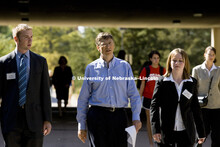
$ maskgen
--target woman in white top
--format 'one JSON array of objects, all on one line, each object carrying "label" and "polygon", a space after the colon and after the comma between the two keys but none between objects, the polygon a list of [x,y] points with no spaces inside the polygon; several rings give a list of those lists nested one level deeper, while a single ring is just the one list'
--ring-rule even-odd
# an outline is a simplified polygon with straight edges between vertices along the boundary
[{"label": "woman in white top", "polygon": [[[208,136],[211,132],[211,147],[220,147],[220,68],[215,65],[216,59],[216,50],[213,46],[208,46],[205,50],[204,56],[205,60],[202,64],[197,66],[193,68],[192,72],[192,76],[197,79],[198,83],[198,94],[199,96],[203,96],[208,94],[208,104],[204,107],[202,107],[202,112],[205,125],[206,136]],[[211,80],[211,78],[212,79],[212,83]],[[211,85],[210,84],[211,81]]]}]

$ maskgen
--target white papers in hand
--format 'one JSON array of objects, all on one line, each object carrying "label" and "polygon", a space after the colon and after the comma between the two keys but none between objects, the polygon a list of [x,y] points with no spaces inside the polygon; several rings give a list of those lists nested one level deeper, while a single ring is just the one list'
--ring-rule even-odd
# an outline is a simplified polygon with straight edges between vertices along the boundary
[{"label": "white papers in hand", "polygon": [[135,125],[131,126],[127,128],[125,128],[125,131],[129,134],[128,141],[127,139],[128,143],[129,143],[134,147],[135,147],[136,139],[137,134],[135,126],[133,126]]}]

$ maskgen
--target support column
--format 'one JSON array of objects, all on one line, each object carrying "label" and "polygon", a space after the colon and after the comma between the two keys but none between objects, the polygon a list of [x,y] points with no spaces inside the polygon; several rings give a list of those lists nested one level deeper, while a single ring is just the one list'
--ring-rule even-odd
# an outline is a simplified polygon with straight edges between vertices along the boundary
[{"label": "support column", "polygon": [[211,33],[211,46],[215,47],[215,48],[217,51],[216,56],[217,62],[215,64],[218,66],[220,66],[220,28],[212,28]]}]

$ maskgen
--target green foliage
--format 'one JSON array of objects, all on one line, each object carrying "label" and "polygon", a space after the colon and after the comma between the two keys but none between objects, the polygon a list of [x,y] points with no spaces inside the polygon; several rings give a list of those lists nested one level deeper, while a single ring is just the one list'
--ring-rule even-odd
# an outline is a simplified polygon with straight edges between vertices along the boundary
[{"label": "green foliage", "polygon": [[[133,60],[132,68],[135,76],[137,76],[141,66],[148,58],[148,54],[153,50],[158,50],[161,55],[161,60],[160,64],[163,66],[166,66],[166,60],[169,52],[175,48],[180,48],[185,49],[188,54],[190,59],[191,67],[203,63],[203,54],[206,47],[210,45],[211,37],[211,33],[210,29],[154,29],[140,28],[142,29],[134,28],[125,29],[113,28],[85,28],[85,33],[80,33],[76,28],[72,27],[33,27],[33,42],[31,50],[43,56],[47,59],[49,69],[52,71],[54,70],[55,66],[58,66],[58,60],[60,56],[65,56],[68,60],[68,65],[71,66],[73,73],[76,77],[79,76],[84,76],[85,69],[88,64],[99,57],[100,55],[95,45],[95,38],[99,32],[109,32],[113,35],[115,44],[115,53],[116,58],[118,53],[121,48],[122,40],[125,47],[123,47],[127,54],[132,54]],[[14,50],[15,46],[11,33],[12,26],[0,26],[0,57]],[[80,89],[83,81],[75,80],[75,87]],[[123,33],[123,41],[122,39],[122,32]]]},{"label": "green foliage", "polygon": [[7,26],[0,26],[0,56],[2,56],[12,51],[13,49],[14,51],[15,46],[11,33],[11,28]]},{"label": "green foliage", "polygon": [[149,60],[148,58],[148,54],[153,50],[157,50],[161,53],[161,58],[160,62],[162,66],[166,66],[166,62],[169,52],[175,48],[182,48],[188,53],[190,61],[192,67],[203,62],[203,57],[204,49],[208,46],[210,45],[211,39],[211,34],[210,29],[126,29],[124,33],[124,39],[125,51],[128,53],[133,55],[133,59],[134,61],[132,67],[135,75],[137,75],[140,68],[143,63],[147,60]]}]

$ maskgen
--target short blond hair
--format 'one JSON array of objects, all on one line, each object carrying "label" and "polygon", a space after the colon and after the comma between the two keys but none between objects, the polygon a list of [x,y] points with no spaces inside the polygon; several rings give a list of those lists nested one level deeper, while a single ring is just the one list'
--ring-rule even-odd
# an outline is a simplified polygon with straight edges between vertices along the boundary
[{"label": "short blond hair", "polygon": [[166,72],[164,76],[167,77],[169,77],[172,72],[171,64],[171,60],[174,55],[178,53],[181,54],[182,57],[184,61],[184,65],[185,63],[182,78],[185,79],[189,79],[190,77],[190,64],[189,59],[187,54],[184,50],[180,48],[175,48],[177,49],[173,49],[170,53],[167,60],[166,68]]},{"label": "short blond hair", "polygon": [[97,47],[98,45],[99,47],[99,44],[102,39],[106,40],[110,38],[111,39],[114,41],[113,37],[110,33],[106,32],[100,32],[97,36],[95,42]]},{"label": "short blond hair", "polygon": [[19,33],[22,31],[27,30],[32,30],[32,27],[31,27],[26,24],[19,24],[14,28],[12,30],[13,34],[13,38],[16,37],[20,38],[19,37]]}]

